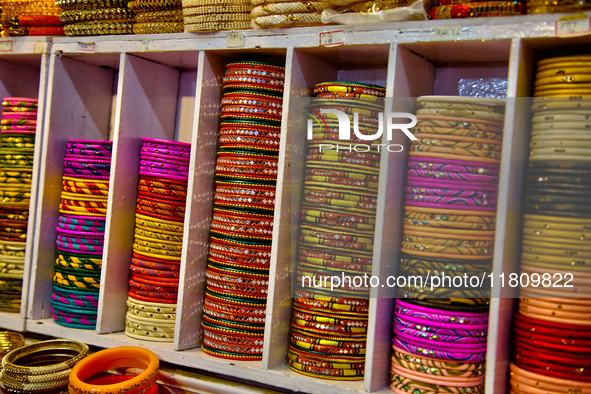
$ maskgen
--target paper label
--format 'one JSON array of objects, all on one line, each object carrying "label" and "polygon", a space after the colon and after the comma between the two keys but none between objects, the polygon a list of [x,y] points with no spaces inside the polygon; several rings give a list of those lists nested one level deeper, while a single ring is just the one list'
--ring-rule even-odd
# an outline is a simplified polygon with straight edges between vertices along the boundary
[{"label": "paper label", "polygon": [[143,40],[141,44],[141,50],[142,52],[147,51],[151,51],[152,49],[152,44],[153,40],[151,39],[145,39],[147,40]]},{"label": "paper label", "polygon": [[433,28],[432,31],[432,39],[439,40],[443,40],[445,41],[458,39],[460,35],[462,30],[462,26],[455,24],[456,25],[451,25]]},{"label": "paper label", "polygon": [[556,36],[570,36],[568,37],[586,35],[590,34],[591,26],[590,19],[587,15],[583,14],[577,14],[564,17],[558,19],[555,30],[556,32]]},{"label": "paper label", "polygon": [[344,34],[343,30],[337,30],[339,31],[321,32],[319,35],[319,42],[321,46],[328,47],[334,47],[339,46],[344,44]]},{"label": "paper label", "polygon": [[86,43],[82,42],[77,42],[77,51],[80,52],[94,52],[95,48],[95,43],[93,42]]},{"label": "paper label", "polygon": [[12,44],[13,44],[12,40],[3,40],[5,41],[0,41],[0,53],[5,53],[12,52]]},{"label": "paper label", "polygon": [[245,38],[243,33],[241,32],[231,32],[228,34],[227,43],[227,47],[229,48],[233,48],[244,47],[245,43]]}]

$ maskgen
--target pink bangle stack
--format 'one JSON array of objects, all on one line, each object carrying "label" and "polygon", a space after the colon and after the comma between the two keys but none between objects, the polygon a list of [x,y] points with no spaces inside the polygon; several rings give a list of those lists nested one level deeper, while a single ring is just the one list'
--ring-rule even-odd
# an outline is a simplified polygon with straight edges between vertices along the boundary
[{"label": "pink bangle stack", "polygon": [[59,324],[67,327],[83,329],[95,329],[96,323],[104,241],[105,221],[109,188],[109,178],[111,163],[112,142],[92,140],[69,140],[66,146],[62,184],[61,203],[59,209],[60,215],[58,220],[56,245],[58,256],[55,263],[54,290],[51,303],[54,320]]},{"label": "pink bangle stack", "polygon": [[19,312],[20,308],[25,249],[28,223],[34,155],[37,118],[37,98],[4,97],[2,107],[0,161],[0,279],[4,285],[0,291],[0,311],[13,312]]},{"label": "pink bangle stack", "polygon": [[[406,199],[400,273],[407,278],[408,287],[402,289],[395,306],[392,369],[392,390],[397,393],[412,393],[424,391],[458,393],[483,393],[484,367],[487,347],[489,287],[467,287],[460,279],[465,275],[479,277],[490,271],[493,251],[504,112],[504,101],[496,99],[464,97],[427,96],[418,98],[417,125],[411,130],[417,139],[411,142],[407,174]],[[442,280],[443,285],[432,289],[427,281],[428,275]],[[423,287],[410,280],[411,277],[423,277]],[[419,368],[426,364],[433,368]],[[443,282],[445,276],[450,282]]]}]

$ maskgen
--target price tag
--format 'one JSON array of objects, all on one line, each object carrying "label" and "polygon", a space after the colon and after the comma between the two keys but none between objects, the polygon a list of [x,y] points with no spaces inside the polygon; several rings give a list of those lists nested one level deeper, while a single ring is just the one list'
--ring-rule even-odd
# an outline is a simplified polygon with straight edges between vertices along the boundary
[{"label": "price tag", "polygon": [[455,24],[456,25],[451,25],[434,28],[432,30],[432,39],[437,40],[443,40],[445,41],[458,39],[462,31],[462,26]]},{"label": "price tag", "polygon": [[245,38],[243,33],[241,32],[231,32],[228,34],[227,41],[227,48],[235,48],[244,47],[245,43]]},{"label": "price tag", "polygon": [[590,34],[591,28],[590,18],[584,14],[577,14],[564,17],[557,19],[555,31],[557,36],[561,37],[564,36],[570,36],[568,37],[586,35]]},{"label": "price tag", "polygon": [[141,50],[142,52],[147,51],[151,51],[152,49],[152,44],[153,40],[151,39],[145,39],[147,40],[143,40],[141,44]]},{"label": "price tag", "polygon": [[344,44],[344,30],[337,30],[339,31],[321,32],[319,35],[319,42],[321,46],[328,47],[334,47],[339,46]]},{"label": "price tag", "polygon": [[87,43],[81,42],[77,42],[77,52],[94,52],[95,48],[95,43],[93,42]]},{"label": "price tag", "polygon": [[0,41],[0,53],[5,53],[12,52],[12,44],[13,44],[12,40],[3,40],[5,41]]}]

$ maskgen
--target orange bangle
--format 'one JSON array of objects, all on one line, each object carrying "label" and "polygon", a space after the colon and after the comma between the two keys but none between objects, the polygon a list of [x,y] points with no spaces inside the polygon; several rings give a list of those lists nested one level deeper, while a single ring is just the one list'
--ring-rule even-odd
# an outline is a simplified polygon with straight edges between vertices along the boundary
[{"label": "orange bangle", "polygon": [[[138,347],[125,346],[113,348],[100,351],[87,357],[77,364],[72,370],[69,379],[69,392],[72,394],[87,394],[91,393],[96,394],[102,393],[109,394],[136,394],[147,392],[156,382],[159,365],[159,360],[151,351]],[[142,373],[128,380],[114,384],[100,385],[89,384],[85,381],[97,374],[114,368],[138,368],[144,370]]]}]

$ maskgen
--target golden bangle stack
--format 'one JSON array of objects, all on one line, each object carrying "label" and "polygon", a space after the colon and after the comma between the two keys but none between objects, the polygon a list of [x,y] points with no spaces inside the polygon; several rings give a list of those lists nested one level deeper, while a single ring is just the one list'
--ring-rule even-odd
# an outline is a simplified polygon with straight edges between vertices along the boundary
[{"label": "golden bangle stack", "polygon": [[101,8],[97,9],[68,10],[61,13],[60,18],[64,23],[76,23],[92,21],[114,21],[125,22],[134,20],[133,12],[126,8]]},{"label": "golden bangle stack", "polygon": [[179,33],[184,31],[183,22],[151,22],[147,23],[134,23],[133,30],[135,34],[154,34],[175,33]]},{"label": "golden bangle stack", "polygon": [[183,12],[185,32],[203,32],[227,30],[246,29],[250,28],[250,12],[252,8],[250,1],[242,0],[233,1],[223,0],[183,0]]},{"label": "golden bangle stack", "polygon": [[181,22],[181,33],[182,31],[182,24],[183,18],[182,9],[176,10],[154,11],[140,12],[136,12],[135,18],[136,24],[143,24],[157,22]]},{"label": "golden bangle stack", "polygon": [[135,24],[133,30],[134,34],[153,34],[176,33],[184,31],[183,24],[183,17],[181,0],[168,1],[166,0],[151,1],[145,0],[134,0],[128,5],[131,10],[135,12]]},{"label": "golden bangle stack", "polygon": [[103,35],[126,34],[133,34],[133,23],[127,22],[90,22],[88,23],[83,23],[66,25],[64,28],[66,35],[71,36]]},{"label": "golden bangle stack", "polygon": [[307,26],[322,25],[321,19],[322,11],[326,9],[333,9],[338,7],[330,3],[322,1],[288,1],[284,2],[266,1],[262,3],[257,0],[257,5],[252,12],[252,28],[272,28],[302,26]]},{"label": "golden bangle stack", "polygon": [[2,331],[4,332],[0,332],[0,357],[4,357],[8,353],[13,350],[18,348],[24,346],[24,338],[21,334],[7,331]]},{"label": "golden bangle stack", "polygon": [[68,386],[70,372],[74,366],[88,354],[89,349],[87,345],[75,341],[58,339],[40,342],[12,350],[2,359],[2,370],[0,374],[0,383],[3,393],[15,394],[44,392],[62,390]]}]

